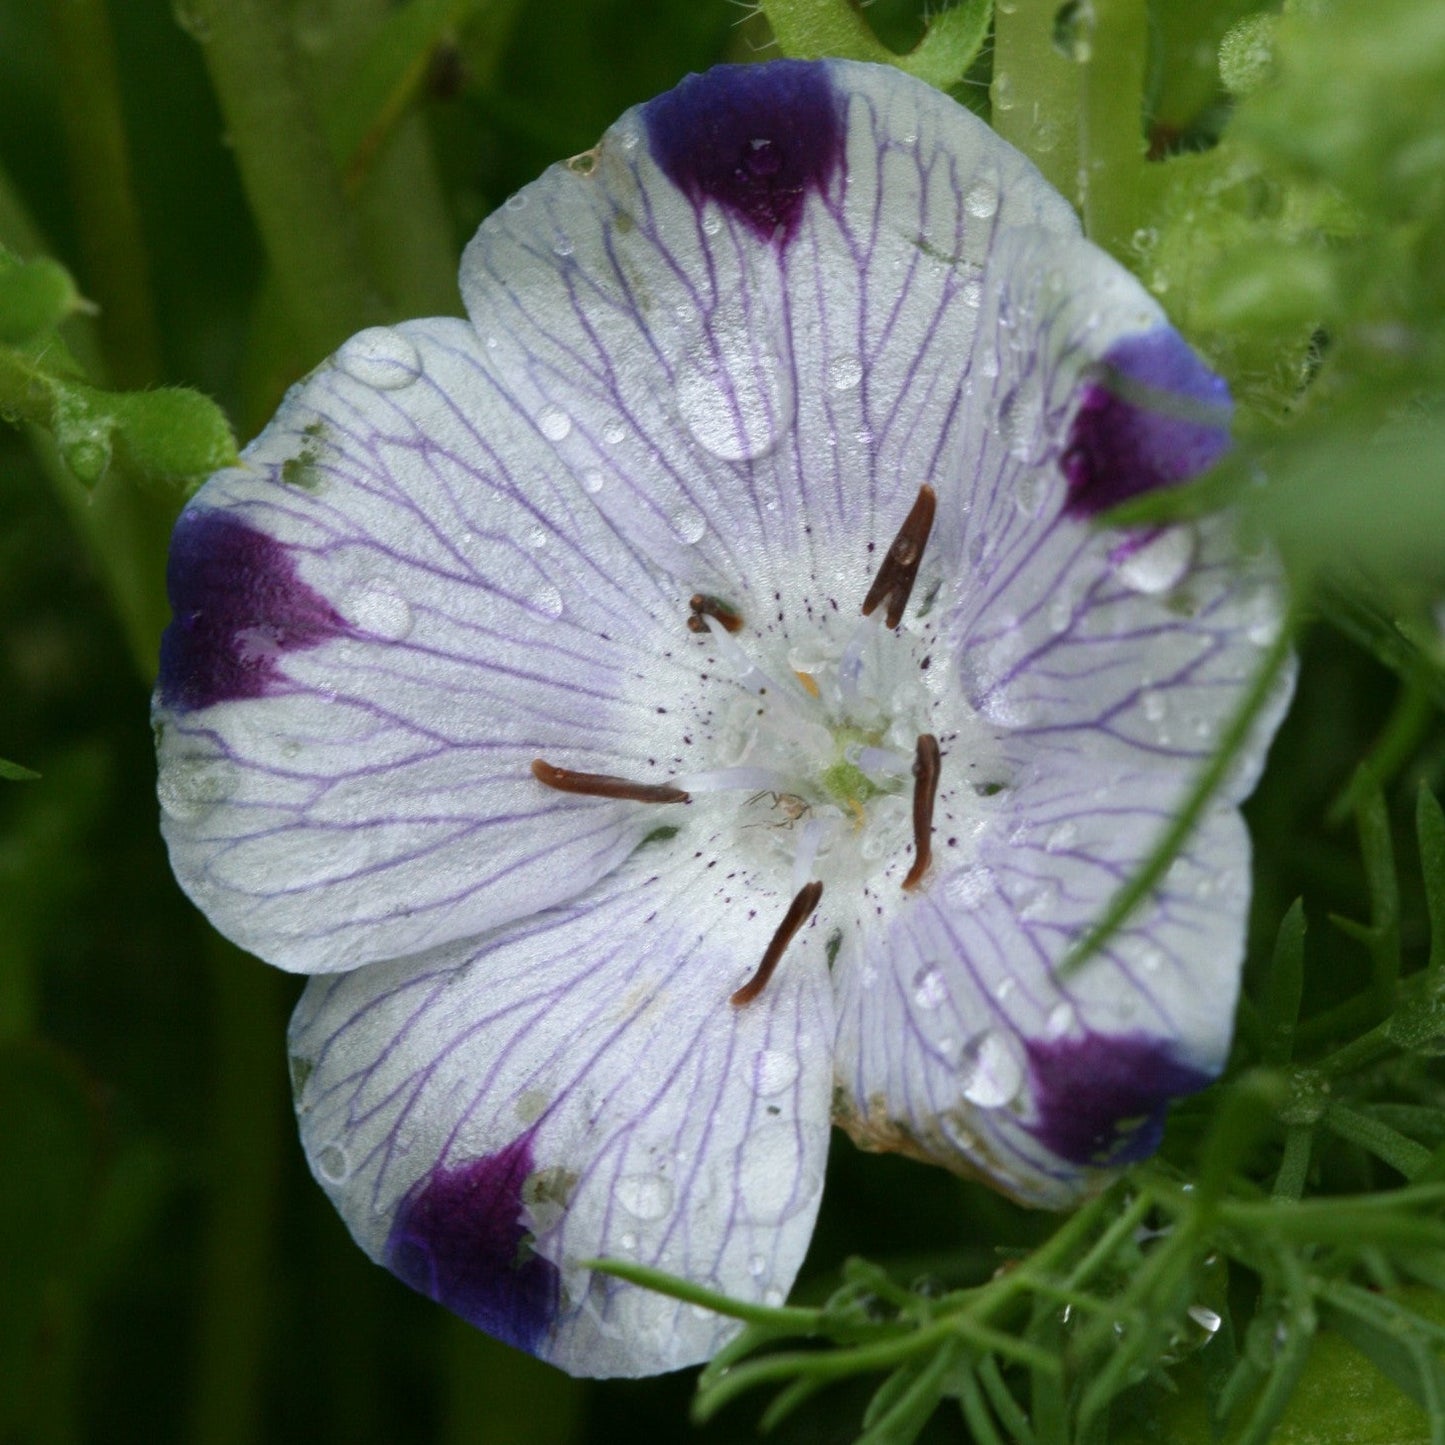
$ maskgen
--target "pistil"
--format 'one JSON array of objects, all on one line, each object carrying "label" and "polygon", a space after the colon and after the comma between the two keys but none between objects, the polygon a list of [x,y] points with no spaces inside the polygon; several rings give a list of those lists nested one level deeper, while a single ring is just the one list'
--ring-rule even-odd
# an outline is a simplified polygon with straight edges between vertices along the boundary
[{"label": "pistil", "polygon": [[610,799],[659,804],[689,802],[691,796],[687,791],[670,785],[640,783],[610,775],[585,773],[554,766],[536,758],[531,765],[532,773],[539,782],[558,791]]},{"label": "pistil", "polygon": [[767,947],[758,968],[750,980],[731,995],[731,1004],[740,1007],[754,1000],[763,992],[784,952],[795,935],[816,909],[823,893],[823,883],[813,880],[800,889],[792,901],[784,918]]},{"label": "pistil", "polygon": [[931,734],[921,734],[917,741],[913,772],[915,780],[913,802],[914,862],[902,884],[904,891],[913,891],[919,886],[931,863],[931,839],[935,801],[941,766],[941,755],[937,738]]},{"label": "pistil", "polygon": [[925,483],[884,558],[862,606],[862,613],[866,618],[883,603],[887,603],[885,620],[888,628],[893,629],[900,625],[915,583],[923,554],[934,522],[937,500],[935,490]]}]

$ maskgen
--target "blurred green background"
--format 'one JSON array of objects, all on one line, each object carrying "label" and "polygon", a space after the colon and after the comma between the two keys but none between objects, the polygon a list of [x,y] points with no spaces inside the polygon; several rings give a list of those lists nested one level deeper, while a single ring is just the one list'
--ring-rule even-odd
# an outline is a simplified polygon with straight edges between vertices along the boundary
[{"label": "blurred green background", "polygon": [[[158,833],[147,712],[165,534],[183,490],[114,472],[92,496],[20,428],[0,428],[0,755],[40,772],[40,781],[0,782],[0,1441],[198,1442],[559,1442],[754,1438],[757,1408],[736,1405],[700,1432],[687,1423],[691,1378],[580,1385],[465,1328],[376,1269],[354,1248],[306,1171],[291,1119],[282,1037],[298,985],[218,941],[172,884]],[[403,8],[372,0],[0,0],[0,242],[61,259],[100,312],[66,334],[95,377],[124,387],[194,386],[217,400],[243,443],[265,420],[285,386],[362,321],[458,308],[454,271],[458,249],[491,207],[553,160],[587,148],[623,108],[722,58],[750,59],[769,39],[762,19],[728,0],[414,0]],[[1355,630],[1317,628],[1306,637],[1300,698],[1250,815],[1258,837],[1255,977],[1286,907],[1301,892],[1311,913],[1368,911],[1353,833],[1327,821],[1328,805],[1383,735],[1392,817],[1406,818],[1416,784],[1445,780],[1438,684],[1389,665],[1367,618]],[[208,60],[216,29],[254,14],[282,26],[299,89],[360,172],[332,171],[373,284],[349,318],[347,297],[306,310],[277,278],[242,177]],[[857,1154],[840,1137],[803,1293],[825,1291],[848,1253],[884,1260],[903,1281],[924,1272],[975,1280],[1046,1235],[1052,1224],[931,1169]],[[1154,7],[1148,90],[1156,157],[1210,146],[1229,112],[1215,50],[1231,21],[1268,5],[1162,2]],[[1315,293],[1291,307],[1238,300],[1190,319],[1255,407],[1256,430],[1291,411],[1321,342],[1309,310],[1335,304]],[[1306,1008],[1320,1011],[1368,983],[1368,963],[1349,938],[1320,929],[1312,944]],[[853,1439],[870,1383],[862,1380],[824,1395],[775,1437],[797,1442]],[[1195,216],[1179,213],[1175,230],[1136,241],[1134,262],[1189,268]],[[880,2],[868,13],[894,46],[911,45],[923,24],[917,5]],[[1407,950],[1425,944],[1420,886],[1409,873],[1403,914]],[[376,71],[376,38],[405,11],[417,31],[394,30],[402,64]],[[1430,367],[1414,356],[1385,379],[1406,402]],[[1263,194],[1248,215],[1290,237],[1284,202]],[[991,76],[987,53],[960,93],[984,110]],[[923,1439],[970,1439],[957,1416],[943,1414]],[[1370,1168],[1344,1159],[1338,1187],[1370,1188]],[[1378,305],[1387,319],[1416,303],[1398,287]],[[1340,405],[1373,403],[1347,371]],[[1424,287],[1426,268],[1396,256],[1396,273]]]}]

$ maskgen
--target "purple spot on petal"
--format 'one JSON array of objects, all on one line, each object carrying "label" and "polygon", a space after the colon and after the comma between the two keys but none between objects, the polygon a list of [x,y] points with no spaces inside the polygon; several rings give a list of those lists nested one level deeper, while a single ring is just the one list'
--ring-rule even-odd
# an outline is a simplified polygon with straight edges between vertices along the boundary
[{"label": "purple spot on petal", "polygon": [[1120,1165],[1148,1157],[1159,1145],[1168,1104],[1174,1097],[1198,1091],[1211,1082],[1211,1076],[1177,1060],[1167,1042],[1135,1034],[1112,1037],[1088,1033],[1084,1038],[1026,1043],[1038,1118],[1030,1131],[1055,1154],[1077,1165]]},{"label": "purple spot on petal", "polygon": [[843,165],[844,125],[842,102],[823,63],[785,60],[753,65],[724,65],[687,79],[643,108],[652,155],[669,178],[698,207],[711,198],[746,223],[762,239],[788,241],[798,226],[809,190],[824,191]]},{"label": "purple spot on petal", "polygon": [[300,580],[288,549],[273,537],[254,529],[230,512],[190,508],[181,514],[172,536],[166,579],[173,615],[161,641],[159,687],[162,703],[174,709],[197,709],[226,701],[264,697],[278,679],[277,661],[283,654],[314,647],[349,628],[342,617],[319,595]]},{"label": "purple spot on petal", "polygon": [[1060,464],[1070,488],[1066,509],[1072,515],[1092,516],[1141,493],[1185,480],[1211,467],[1228,450],[1231,403],[1226,382],[1208,369],[1173,329],[1162,327],[1120,339],[1081,385],[1081,395]]},{"label": "purple spot on petal", "polygon": [[524,1218],[523,1189],[534,1168],[530,1133],[497,1152],[451,1169],[440,1167],[418,1185],[400,1207],[385,1247],[384,1262],[402,1281],[501,1341],[534,1353],[559,1309],[559,1274],[554,1265],[534,1252]]}]

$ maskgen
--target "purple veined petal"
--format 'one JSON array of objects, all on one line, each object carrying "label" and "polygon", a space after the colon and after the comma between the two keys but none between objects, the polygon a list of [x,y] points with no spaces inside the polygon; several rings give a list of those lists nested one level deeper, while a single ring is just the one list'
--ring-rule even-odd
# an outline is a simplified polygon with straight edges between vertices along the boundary
[{"label": "purple veined petal", "polygon": [[1062,981],[1053,970],[1148,853],[1178,802],[1178,790],[1168,772],[1085,770],[1072,775],[1049,765],[1001,790],[963,865],[951,865],[948,847],[925,887],[883,921],[864,917],[834,966],[839,1005],[837,1120],[865,1147],[896,1150],[983,1178],[1023,1202],[1061,1208],[1106,1182],[1110,1170],[1154,1151],[1169,1101],[1206,1085],[1222,1067],[1231,1037],[1249,893],[1249,842],[1239,812],[1226,804],[1210,811],[1154,896],[1090,962]]},{"label": "purple veined petal", "polygon": [[[979,330],[982,300],[1011,267],[1012,236],[1076,236],[1074,215],[1021,156],[953,101],[889,68],[828,61],[717,68],[623,117],[583,159],[551,170],[485,223],[463,259],[462,292],[497,373],[533,412],[555,407],[570,419],[557,438],[557,459],[663,567],[737,603],[752,625],[795,635],[832,606],[855,616],[878,559],[924,482],[935,483],[954,523],[940,526],[927,565],[932,584],[958,575],[958,518],[969,506],[982,438],[994,430],[991,338]],[[1128,278],[1131,326],[1161,323],[1159,308]]]},{"label": "purple veined petal", "polygon": [[664,656],[684,603],[661,588],[646,558],[553,469],[547,440],[489,381],[478,336],[465,322],[440,320],[361,334],[296,389],[239,467],[213,477],[181,516],[169,576],[176,617],[166,636],[155,706],[164,828],[177,877],[223,932],[274,963],[302,971],[340,970],[478,932],[570,896],[614,868],[660,820],[657,811],[549,792],[531,776],[531,761],[655,781],[671,764],[676,731],[658,709],[692,674]]},{"label": "purple veined petal", "polygon": [[470,943],[311,982],[293,1018],[290,1045],[302,1139],[314,1171],[363,1249],[410,1284],[501,1339],[581,1375],[641,1375],[680,1367],[713,1354],[738,1327],[716,1315],[584,1270],[578,1261],[606,1256],[642,1262],[744,1299],[781,1302],[802,1262],[818,1208],[827,1149],[833,1011],[821,925],[799,935],[761,997],[741,1008],[728,1000],[754,969],[784,905],[745,877],[724,878],[704,854],[652,874],[651,847],[588,895]]},{"label": "purple veined petal", "polygon": [[[1211,518],[1197,524],[1128,533],[1104,531],[1068,520],[1035,535],[1008,558],[1008,565],[985,577],[957,624],[965,635],[958,662],[965,695],[980,717],[997,731],[1016,767],[1032,766],[1046,753],[1065,771],[1153,766],[1173,774],[1181,803],[1196,773],[1215,748],[1284,623],[1284,587],[1273,556],[1242,554],[1229,518]],[[1250,794],[1264,764],[1267,748],[1293,694],[1293,663],[1282,674],[1220,794],[1235,803]]]}]

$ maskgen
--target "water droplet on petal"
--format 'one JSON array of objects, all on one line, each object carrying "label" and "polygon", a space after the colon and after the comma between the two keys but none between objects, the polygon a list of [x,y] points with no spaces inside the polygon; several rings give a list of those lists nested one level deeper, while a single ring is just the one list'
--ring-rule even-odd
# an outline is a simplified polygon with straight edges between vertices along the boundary
[{"label": "water droplet on petal", "polygon": [[351,1172],[349,1157],[344,1147],[334,1141],[322,1147],[318,1152],[316,1159],[317,1170],[324,1181],[333,1184],[339,1184],[345,1181]]},{"label": "water droplet on petal", "polygon": [[960,292],[960,297],[963,303],[970,308],[977,309],[981,306],[982,298],[982,284],[980,278],[974,277],[964,282]]},{"label": "water droplet on petal", "polygon": [[920,1009],[931,1010],[938,1008],[948,998],[948,991],[941,972],[936,965],[930,964],[920,969],[913,979],[913,1000]]},{"label": "water droplet on petal", "polygon": [[535,589],[529,600],[531,606],[549,620],[560,618],[564,610],[564,601],[561,593],[555,585],[549,582],[544,582]]},{"label": "water droplet on petal", "polygon": [[564,235],[559,235],[554,240],[552,250],[560,258],[566,258],[573,255],[575,247],[571,239]]},{"label": "water droplet on petal", "polygon": [[665,1217],[672,1209],[674,1198],[674,1186],[666,1179],[656,1174],[637,1174],[620,1178],[615,1189],[615,1195],[621,1206],[635,1217],[644,1221],[653,1221]]},{"label": "water droplet on petal", "polygon": [[778,1094],[790,1087],[799,1075],[799,1063],[793,1055],[779,1050],[766,1050],[759,1057],[756,1068],[755,1082],[757,1093],[764,1097]]},{"label": "water droplet on petal", "polygon": [[748,1272],[755,1279],[761,1280],[768,1274],[768,1261],[763,1255],[752,1255],[748,1262]]},{"label": "water droplet on petal", "polygon": [[409,634],[413,625],[413,613],[409,604],[383,584],[373,582],[365,585],[349,600],[346,610],[353,624],[360,630],[387,641],[399,641]]},{"label": "water droplet on petal", "polygon": [[767,1125],[750,1133],[743,1145],[739,1159],[736,1182],[743,1216],[757,1224],[780,1224],[811,1204],[821,1189],[821,1178],[814,1168],[805,1164],[798,1128],[795,1124],[779,1122]]},{"label": "water droplet on petal", "polygon": [[847,391],[856,388],[861,381],[863,373],[862,361],[855,355],[841,355],[833,358],[828,365],[828,380],[833,389],[840,391]]},{"label": "water droplet on petal", "polygon": [[1051,853],[1064,851],[1070,848],[1077,842],[1079,830],[1076,824],[1069,821],[1058,823],[1045,838],[1045,850]]},{"label": "water droplet on petal", "polygon": [[603,423],[601,430],[602,440],[612,446],[621,443],[626,435],[626,427],[620,419],[612,418]]},{"label": "water droplet on petal", "polygon": [[784,1292],[775,1287],[770,1287],[764,1291],[763,1302],[771,1308],[778,1308],[783,1304],[785,1297]]},{"label": "water droplet on petal", "polygon": [[708,331],[686,355],[679,368],[677,386],[678,409],[686,426],[704,450],[725,461],[748,461],[762,457],[774,449],[793,420],[795,403],[791,371],[771,349],[760,319],[744,314],[740,305],[714,318]]},{"label": "water droplet on petal", "polygon": [[421,359],[414,344],[399,331],[389,327],[373,327],[356,334],[341,346],[334,357],[336,366],[360,384],[382,390],[395,390],[409,385],[420,376],[422,369]]},{"label": "water droplet on petal", "polygon": [[1159,723],[1165,719],[1168,709],[1167,699],[1160,692],[1153,690],[1147,690],[1140,695],[1140,708],[1145,719],[1152,723]]},{"label": "water droplet on petal", "polygon": [[1070,1004],[1061,1002],[1050,1010],[1045,1023],[1046,1034],[1051,1039],[1057,1039],[1070,1031],[1074,1024],[1076,1017],[1074,1009]]},{"label": "water droplet on petal", "polygon": [[239,786],[240,774],[235,764],[224,758],[206,754],[188,755],[162,755],[157,788],[160,805],[169,816],[184,821],[193,821],[232,796]]},{"label": "water droplet on petal", "polygon": [[555,406],[547,406],[538,414],[537,425],[543,436],[554,442],[561,442],[572,432],[572,421],[566,412]]},{"label": "water droplet on petal", "polygon": [[528,206],[528,198],[522,191],[509,196],[504,204],[506,209],[515,212],[523,211]]},{"label": "water droplet on petal", "polygon": [[1008,1042],[999,1032],[988,1030],[976,1036],[966,1045],[962,1066],[965,1072],[961,1087],[963,1098],[983,1108],[997,1108],[1007,1104],[1016,1097],[1023,1082],[1023,1070]]},{"label": "water droplet on petal", "polygon": [[621,1249],[627,1252],[634,1252],[637,1248],[638,1242],[638,1238],[636,1234],[631,1232],[625,1232],[619,1236],[619,1245]]},{"label": "water droplet on petal", "polygon": [[993,78],[990,92],[993,108],[998,111],[1005,112],[1013,109],[1016,103],[1015,86],[1012,77],[1004,72],[997,72]]},{"label": "water droplet on petal", "polygon": [[979,180],[970,188],[965,197],[964,205],[969,214],[982,219],[990,218],[997,212],[999,204],[999,193],[997,188],[991,181]]},{"label": "water droplet on petal", "polygon": [[1171,590],[1183,580],[1193,559],[1195,548],[1195,536],[1191,528],[1181,526],[1166,529],[1139,546],[1130,548],[1115,564],[1115,572],[1121,583],[1131,590],[1144,595],[1158,595]]},{"label": "water droplet on petal", "polygon": [[595,494],[601,491],[604,485],[604,475],[600,470],[590,469],[582,473],[579,480],[584,490],[590,494]]},{"label": "water droplet on petal", "polygon": [[684,505],[672,513],[669,520],[672,531],[679,541],[689,545],[694,544],[701,540],[706,530],[706,520],[701,511],[690,505]]}]

